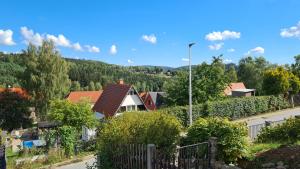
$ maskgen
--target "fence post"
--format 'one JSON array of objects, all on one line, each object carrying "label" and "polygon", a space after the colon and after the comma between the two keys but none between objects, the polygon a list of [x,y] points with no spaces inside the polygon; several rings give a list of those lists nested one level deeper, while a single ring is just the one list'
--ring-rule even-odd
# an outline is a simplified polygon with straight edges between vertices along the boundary
[{"label": "fence post", "polygon": [[217,138],[215,137],[210,137],[209,140],[209,168],[214,169],[215,167],[216,162],[217,148]]},{"label": "fence post", "polygon": [[147,169],[153,169],[154,167],[152,166],[153,162],[152,164],[154,154],[155,146],[154,144],[148,144],[147,147]]}]

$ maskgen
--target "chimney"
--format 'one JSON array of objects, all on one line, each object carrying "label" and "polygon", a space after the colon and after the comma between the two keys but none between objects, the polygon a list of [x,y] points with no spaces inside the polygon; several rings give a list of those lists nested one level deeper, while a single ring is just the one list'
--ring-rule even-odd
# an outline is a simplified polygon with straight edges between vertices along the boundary
[{"label": "chimney", "polygon": [[124,80],[122,79],[120,79],[118,83],[119,84],[123,85],[124,84]]}]

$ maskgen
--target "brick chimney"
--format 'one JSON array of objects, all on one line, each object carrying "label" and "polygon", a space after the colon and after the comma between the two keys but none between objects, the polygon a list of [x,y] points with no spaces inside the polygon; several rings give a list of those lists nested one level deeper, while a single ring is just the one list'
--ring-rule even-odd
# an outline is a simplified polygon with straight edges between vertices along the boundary
[{"label": "brick chimney", "polygon": [[122,84],[124,84],[124,80],[122,79],[121,78],[118,82],[118,84],[124,85]]}]

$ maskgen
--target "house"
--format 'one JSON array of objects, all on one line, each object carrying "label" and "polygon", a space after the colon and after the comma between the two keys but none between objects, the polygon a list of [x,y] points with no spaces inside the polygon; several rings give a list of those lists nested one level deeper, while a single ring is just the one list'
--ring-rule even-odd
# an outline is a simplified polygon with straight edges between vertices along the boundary
[{"label": "house", "polygon": [[161,106],[162,104],[163,106],[163,99],[165,95],[165,92],[143,92],[139,94],[145,105],[148,110],[155,110]]},{"label": "house", "polygon": [[244,96],[248,97],[246,96],[255,96],[255,89],[247,89],[244,84],[243,82],[239,82],[237,83],[230,83],[229,85],[224,91],[225,96],[232,96],[237,97]]},{"label": "house", "polygon": [[121,114],[121,113],[131,111],[146,111],[148,110],[144,104],[143,100],[140,97],[138,93],[134,88],[132,85],[124,84],[124,80],[120,80],[117,84],[110,84],[105,87],[100,97],[96,102],[93,108],[93,109],[96,113],[98,117],[110,117]]},{"label": "house", "polygon": [[101,95],[103,91],[101,90],[99,91],[76,91],[70,92],[66,99],[73,103],[77,103],[84,99],[90,100],[89,101],[93,108],[94,105]]}]

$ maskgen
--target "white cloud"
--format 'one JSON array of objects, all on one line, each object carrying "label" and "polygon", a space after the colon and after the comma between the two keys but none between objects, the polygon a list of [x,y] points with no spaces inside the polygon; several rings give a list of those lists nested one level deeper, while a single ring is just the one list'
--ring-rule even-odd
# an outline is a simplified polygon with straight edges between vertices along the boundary
[{"label": "white cloud", "polygon": [[209,41],[220,41],[228,39],[239,39],[241,35],[241,33],[239,32],[232,31],[226,30],[222,32],[219,32],[221,31],[215,32],[210,33],[205,36],[205,39]]},{"label": "white cloud", "polygon": [[155,44],[157,43],[157,39],[155,35],[153,34],[149,35],[143,35],[142,38],[143,40],[150,43]]},{"label": "white cloud", "polygon": [[207,47],[211,50],[219,50],[223,47],[224,43],[218,43],[216,44],[210,45]]},{"label": "white cloud", "polygon": [[280,35],[285,38],[299,38],[300,40],[300,20],[296,26],[289,27],[291,28],[286,28],[282,29]]},{"label": "white cloud", "polygon": [[21,33],[25,40],[26,45],[27,44],[32,43],[34,45],[40,46],[42,43],[43,39],[44,39],[42,35],[38,33],[34,33],[34,31],[29,29],[26,27],[21,27]]},{"label": "white cloud", "polygon": [[234,62],[230,59],[224,59],[224,61],[222,61],[226,64]]},{"label": "white cloud", "polygon": [[73,49],[77,51],[83,51],[83,50],[80,44],[77,42],[78,43],[74,43],[72,46]]},{"label": "white cloud", "polygon": [[5,30],[1,30],[0,28],[0,44],[5,45],[13,45],[17,44],[13,41],[12,35],[13,37],[13,31],[9,29]]},{"label": "white cloud", "polygon": [[188,62],[190,60],[187,58],[182,58],[181,60],[185,62]]},{"label": "white cloud", "polygon": [[264,54],[265,50],[264,48],[260,47],[256,47],[250,50],[246,53],[245,54],[245,55],[256,54]]},{"label": "white cloud", "polygon": [[48,34],[46,36],[47,40],[53,41],[53,42],[56,46],[69,47],[71,48],[72,46],[70,40],[67,39],[64,35],[60,34],[56,37],[56,36]]},{"label": "white cloud", "polygon": [[136,48],[132,48],[131,50],[132,52],[136,52],[138,50]]},{"label": "white cloud", "polygon": [[117,46],[116,45],[112,45],[110,48],[110,54],[113,55],[117,54]]},{"label": "white cloud", "polygon": [[129,64],[133,64],[134,62],[132,60],[128,59],[127,61]]},{"label": "white cloud", "polygon": [[232,49],[228,49],[227,52],[235,52],[235,49],[231,48]]},{"label": "white cloud", "polygon": [[100,49],[99,48],[95,46],[85,45],[86,48],[88,52],[95,53],[99,53],[100,51]]}]

